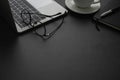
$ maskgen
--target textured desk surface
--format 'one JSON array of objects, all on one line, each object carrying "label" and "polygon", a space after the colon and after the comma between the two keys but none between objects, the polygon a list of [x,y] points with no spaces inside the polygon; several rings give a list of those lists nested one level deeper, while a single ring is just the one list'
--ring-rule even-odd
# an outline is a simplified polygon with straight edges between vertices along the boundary
[{"label": "textured desk surface", "polygon": [[[1,25],[0,34],[0,74],[1,78],[0,80],[120,80],[119,71],[120,73],[120,32],[112,29],[105,26],[101,25],[100,26],[101,31],[99,33],[96,29],[92,21],[92,18],[94,14],[92,15],[80,15],[70,12],[69,13],[66,17],[63,25],[56,33],[53,37],[46,41],[43,40],[39,37],[30,32],[17,36],[13,34],[9,30],[5,29],[4,28],[8,27],[1,21],[0,20]],[[64,1],[65,0],[55,0],[63,6],[65,6]],[[56,25],[56,23],[53,23],[49,25]]]}]

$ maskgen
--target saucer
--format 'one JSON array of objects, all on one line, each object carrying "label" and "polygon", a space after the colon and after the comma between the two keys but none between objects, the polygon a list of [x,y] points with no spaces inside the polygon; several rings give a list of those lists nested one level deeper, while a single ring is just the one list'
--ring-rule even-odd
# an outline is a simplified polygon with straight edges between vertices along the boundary
[{"label": "saucer", "polygon": [[91,6],[87,8],[81,8],[75,5],[74,0],[65,0],[65,3],[67,7],[68,8],[72,11],[80,14],[91,14],[97,12],[100,8],[101,5],[99,4],[101,3],[91,4]]}]

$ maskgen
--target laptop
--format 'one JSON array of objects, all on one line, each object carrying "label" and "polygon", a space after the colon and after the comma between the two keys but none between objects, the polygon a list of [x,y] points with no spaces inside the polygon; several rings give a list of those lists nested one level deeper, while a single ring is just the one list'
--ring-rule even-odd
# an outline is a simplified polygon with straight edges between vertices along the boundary
[{"label": "laptop", "polygon": [[[25,20],[29,22],[31,19],[31,23],[35,25],[33,26],[36,27],[42,24],[51,20],[60,16],[64,15],[65,11],[66,12],[68,11],[60,5],[54,0],[0,0],[0,12],[1,10],[0,14],[9,25],[11,27],[18,33],[21,33],[28,30],[33,28],[34,27],[28,24],[25,24],[24,21]],[[55,15],[51,17],[53,18],[50,17],[47,17],[44,15]]]}]

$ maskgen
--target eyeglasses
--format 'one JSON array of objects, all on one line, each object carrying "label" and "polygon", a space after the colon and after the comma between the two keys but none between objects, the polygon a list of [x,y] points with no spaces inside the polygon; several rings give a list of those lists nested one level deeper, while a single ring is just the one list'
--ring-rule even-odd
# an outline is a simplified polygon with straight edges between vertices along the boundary
[{"label": "eyeglasses", "polygon": [[[34,15],[38,15],[41,19],[47,17],[51,18],[58,15],[62,14],[60,11],[59,13],[52,15],[47,15],[39,13],[33,13],[26,9],[25,9],[21,11],[21,16],[23,23],[27,26],[29,26],[33,28],[35,27],[35,23],[36,25],[38,21],[34,21],[33,17]],[[39,36],[45,40],[48,39],[53,36],[56,32],[62,25],[64,22],[64,17],[63,17],[59,25],[51,32],[47,33],[47,30],[45,25],[43,25],[43,30],[44,28],[43,34],[41,34],[36,30],[34,30],[34,33]],[[39,22],[42,24],[42,23],[40,20]],[[66,14],[66,13],[67,12],[63,13]]]}]

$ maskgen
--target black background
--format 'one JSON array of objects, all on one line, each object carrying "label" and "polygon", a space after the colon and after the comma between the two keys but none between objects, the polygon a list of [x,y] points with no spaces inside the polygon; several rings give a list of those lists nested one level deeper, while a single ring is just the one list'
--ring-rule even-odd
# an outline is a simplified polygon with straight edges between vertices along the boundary
[{"label": "black background", "polygon": [[[65,20],[63,26],[57,31],[55,35],[48,40],[44,41],[39,37],[32,33],[32,31],[19,35],[17,35],[10,30],[9,29],[7,25],[1,19],[0,22],[0,74],[1,78],[0,80],[120,80],[120,74],[119,76],[120,68],[120,32],[118,31],[103,25],[99,25],[101,30],[100,32],[96,30],[94,23],[91,18],[95,15],[94,14],[88,15],[84,15],[76,14],[72,12],[69,11],[68,15],[65,18]],[[65,7],[65,5],[64,0],[56,0],[58,3]],[[51,26],[55,26],[59,22],[57,22],[49,24],[50,27],[47,29],[49,30]],[[108,1],[106,0],[102,0],[102,4],[104,4],[104,1]]]}]

